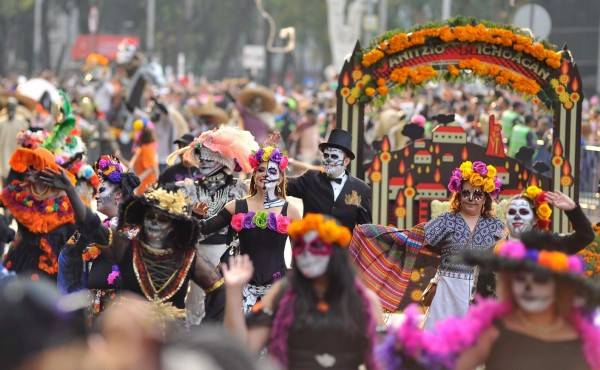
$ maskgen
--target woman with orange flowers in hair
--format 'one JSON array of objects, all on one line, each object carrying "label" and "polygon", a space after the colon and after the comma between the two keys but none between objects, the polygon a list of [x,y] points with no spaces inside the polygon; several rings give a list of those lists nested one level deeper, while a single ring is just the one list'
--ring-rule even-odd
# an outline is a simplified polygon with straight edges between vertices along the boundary
[{"label": "woman with orange flowers in hair", "polygon": [[496,168],[478,161],[474,162],[467,161],[462,163],[460,167],[453,170],[448,187],[452,194],[450,200],[451,212],[445,213],[426,223],[424,227],[426,241],[441,254],[441,263],[434,278],[437,282],[437,289],[427,313],[426,327],[432,327],[437,321],[450,316],[463,316],[467,311],[475,283],[476,275],[473,267],[452,262],[452,257],[462,250],[471,249],[482,251],[492,248],[499,240],[504,239],[506,235],[504,223],[497,217],[492,216],[494,198],[500,193],[501,181],[496,175]]},{"label": "woman with orange flowers in hair", "polygon": [[239,309],[241,303],[243,286],[251,279],[254,273],[253,262],[246,256],[232,257],[228,266],[223,267],[226,288],[225,327],[234,335],[242,339],[252,350],[257,352],[267,345],[269,355],[275,359],[286,369],[302,370],[323,368],[334,369],[357,369],[363,366],[370,370],[379,368],[373,351],[378,340],[377,332],[385,331],[380,303],[375,295],[364,286],[357,277],[345,248],[349,245],[351,238],[349,229],[338,224],[333,218],[319,214],[307,214],[304,219],[290,224],[288,230],[292,244],[292,271],[283,279],[276,282],[261,302],[257,303],[245,319]]},{"label": "woman with orange flowers in hair", "polygon": [[[34,150],[26,148],[18,148],[13,154],[9,162],[11,167],[16,172],[25,174],[22,181],[14,180],[1,191],[0,202],[11,212],[18,224],[18,232],[4,260],[4,265],[8,270],[37,279],[42,275],[56,280],[58,268],[57,256],[62,247],[75,231],[74,221],[74,214],[71,204],[64,191],[49,186],[40,181],[37,173],[48,168],[59,171],[60,167],[56,164],[54,154],[47,149],[40,147]],[[69,173],[67,178],[75,185],[75,177]]]},{"label": "woman with orange flowers in hair", "polygon": [[285,193],[286,183],[285,172],[288,162],[288,157],[277,148],[272,146],[268,146],[252,152],[248,159],[253,170],[248,197],[227,203],[223,209],[213,217],[201,221],[201,233],[207,235],[221,229],[228,225],[237,233],[239,240],[239,250],[241,254],[247,254],[257,267],[251,279],[244,288],[244,312],[248,312],[255,303],[262,298],[273,282],[285,275],[287,268],[284,257],[285,246],[287,239],[287,228],[290,222],[301,218],[298,209],[287,201]]}]

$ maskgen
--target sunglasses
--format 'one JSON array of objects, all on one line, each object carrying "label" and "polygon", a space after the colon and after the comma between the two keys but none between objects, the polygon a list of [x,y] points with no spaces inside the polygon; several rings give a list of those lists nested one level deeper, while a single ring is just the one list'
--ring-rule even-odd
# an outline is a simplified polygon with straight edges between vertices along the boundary
[{"label": "sunglasses", "polygon": [[463,199],[471,198],[477,201],[483,199],[484,197],[484,193],[480,190],[475,190],[472,192],[468,190],[464,189],[466,190],[462,190],[461,195]]},{"label": "sunglasses", "polygon": [[306,250],[315,255],[330,255],[333,250],[333,245],[325,242],[319,237],[315,237],[310,243],[306,243],[304,239],[300,238],[292,243],[292,256],[296,256],[302,254]]},{"label": "sunglasses", "polygon": [[170,222],[170,219],[166,216],[160,213],[153,211],[149,211],[147,212],[146,213],[145,218],[150,221],[154,221],[155,220],[160,223],[166,223]]}]

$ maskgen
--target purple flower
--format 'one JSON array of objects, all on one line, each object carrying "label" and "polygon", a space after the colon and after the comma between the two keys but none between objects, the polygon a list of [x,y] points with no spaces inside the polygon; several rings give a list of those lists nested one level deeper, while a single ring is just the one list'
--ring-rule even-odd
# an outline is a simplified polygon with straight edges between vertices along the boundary
[{"label": "purple flower", "polygon": [[488,171],[487,166],[485,163],[478,161],[477,161],[472,164],[472,166],[473,170],[478,173],[482,176],[484,177],[486,176]]},{"label": "purple flower", "polygon": [[448,185],[448,190],[450,190],[452,192],[459,192],[461,188],[462,182],[463,181],[459,178],[452,176]]},{"label": "purple flower", "polygon": [[255,214],[255,212],[248,212],[245,216],[242,222],[242,227],[246,229],[256,228],[255,227],[257,226],[252,221]]},{"label": "purple flower", "polygon": [[104,168],[108,167],[109,163],[106,159],[100,159],[98,163],[100,169],[106,169]]},{"label": "purple flower", "polygon": [[520,242],[507,241],[501,248],[498,253],[499,255],[514,259],[523,259],[526,254],[526,249],[524,245]]},{"label": "purple flower", "polygon": [[456,177],[462,179],[462,172],[459,168],[455,168],[452,172],[451,177]]},{"label": "purple flower", "polygon": [[275,148],[272,152],[270,157],[271,161],[278,163],[280,162],[283,157],[283,155],[279,149],[277,148]]},{"label": "purple flower", "polygon": [[118,267],[118,265],[113,265],[112,268],[112,272],[108,275],[107,280],[107,282],[111,285],[115,285],[119,284],[120,280],[120,271]]},{"label": "purple flower", "polygon": [[493,181],[495,185],[495,190],[491,192],[490,196],[495,197],[500,193],[501,189],[502,181],[497,175],[496,177],[494,177]]},{"label": "purple flower", "polygon": [[110,173],[109,173],[108,177],[107,177],[110,182],[115,183],[120,183],[121,181],[121,174],[120,172],[115,170]]},{"label": "purple flower", "polygon": [[275,213],[269,212],[267,218],[267,225],[268,229],[275,231],[277,231],[277,217]]},{"label": "purple flower", "polygon": [[539,251],[537,250],[526,250],[525,257],[528,261],[529,260],[533,261],[537,263],[539,254]]}]

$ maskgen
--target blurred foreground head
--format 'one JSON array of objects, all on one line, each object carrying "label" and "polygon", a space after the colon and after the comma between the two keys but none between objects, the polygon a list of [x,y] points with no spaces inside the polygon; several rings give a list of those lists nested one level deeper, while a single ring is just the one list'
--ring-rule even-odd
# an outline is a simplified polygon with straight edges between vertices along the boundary
[{"label": "blurred foreground head", "polygon": [[75,369],[76,363],[80,364],[85,354],[85,339],[86,333],[84,321],[84,308],[89,299],[80,295],[59,296],[56,285],[46,281],[32,281],[15,279],[0,288],[0,357],[3,369],[13,370],[22,369],[30,370],[59,368],[64,369]]},{"label": "blurred foreground head", "polygon": [[228,335],[220,327],[202,326],[199,330],[182,333],[167,344],[162,352],[162,370],[194,370],[198,369],[209,370],[276,370],[280,369],[275,364],[266,359],[262,360],[259,364],[254,356],[249,353],[238,340]]}]

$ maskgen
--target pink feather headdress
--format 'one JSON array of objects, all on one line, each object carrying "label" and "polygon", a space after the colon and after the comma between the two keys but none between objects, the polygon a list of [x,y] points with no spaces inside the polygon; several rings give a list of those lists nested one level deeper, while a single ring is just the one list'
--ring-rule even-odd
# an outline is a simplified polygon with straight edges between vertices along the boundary
[{"label": "pink feather headdress", "polygon": [[220,162],[233,171],[236,163],[245,172],[251,172],[252,168],[249,162],[249,156],[253,150],[257,150],[259,146],[256,142],[253,135],[248,131],[226,126],[222,126],[212,130],[204,132],[191,143],[188,147],[180,149],[170,154],[167,159],[167,163],[171,164],[177,156],[183,154],[183,158],[193,164],[198,165],[201,159],[208,159]]}]

